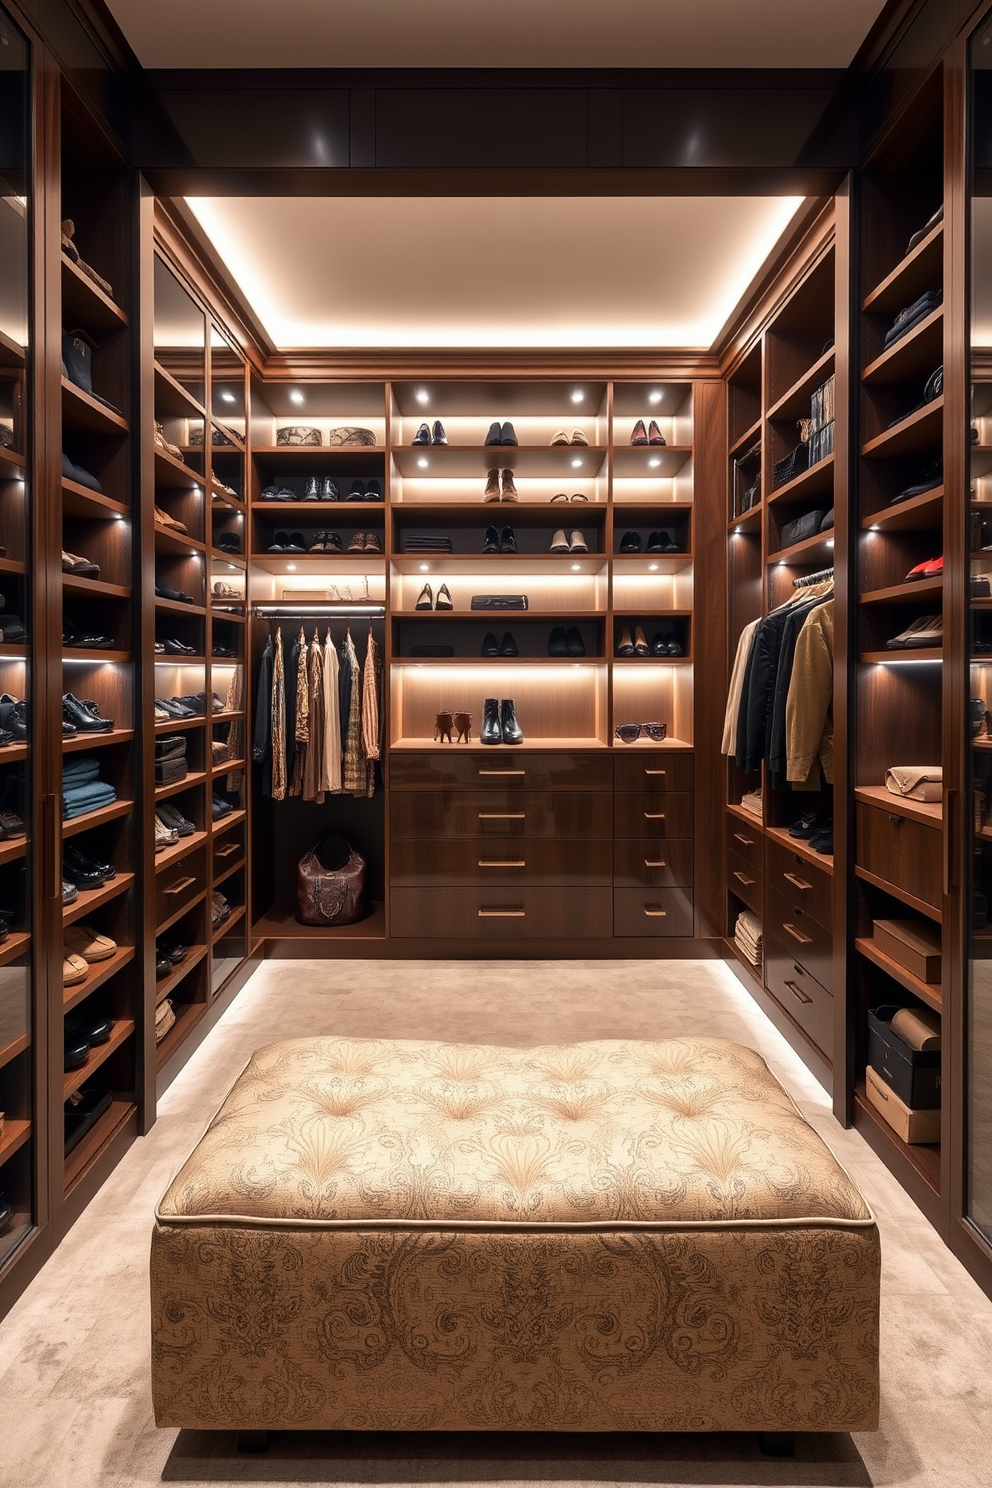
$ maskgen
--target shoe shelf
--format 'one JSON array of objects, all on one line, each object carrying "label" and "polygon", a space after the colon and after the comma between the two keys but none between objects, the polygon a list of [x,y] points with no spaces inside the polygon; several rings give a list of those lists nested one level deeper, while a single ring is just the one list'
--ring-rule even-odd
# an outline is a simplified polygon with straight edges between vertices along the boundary
[{"label": "shoe shelf", "polygon": [[26,364],[26,352],[24,347],[4,332],[0,330],[0,366],[7,368],[22,369]]},{"label": "shoe shelf", "polygon": [[348,552],[344,553],[323,553],[309,552],[298,554],[269,554],[264,552],[252,556],[251,563],[253,567],[263,572],[280,575],[290,572],[320,571],[331,579],[335,572],[347,572],[350,576],[365,572],[381,574],[386,554]]},{"label": "shoe shelf", "polygon": [[240,859],[230,866],[221,868],[219,870],[215,868],[213,879],[214,886],[218,887],[237,872],[246,866],[246,859],[243,855]]},{"label": "shoe shelf", "polygon": [[890,312],[893,316],[943,279],[943,224],[941,220],[862,300],[862,310],[868,312]]},{"label": "shoe shelf", "polygon": [[163,920],[156,923],[154,927],[154,935],[156,939],[162,936],[175,924],[189,915],[208,899],[208,892],[205,888],[186,901]]},{"label": "shoe shelf", "polygon": [[693,567],[693,553],[676,554],[668,553],[644,553],[642,554],[612,554],[615,577],[651,576],[655,574],[664,575],[672,575]]},{"label": "shoe shelf", "polygon": [[[89,649],[67,646],[63,654],[63,664],[77,663],[92,666],[115,663],[121,664],[131,662],[132,656],[130,651],[109,648],[105,649]],[[0,648],[6,653],[10,649],[0,643]]]},{"label": "shoe shelf", "polygon": [[449,657],[422,657],[400,656],[393,654],[392,665],[399,668],[415,668],[488,667],[510,671],[519,667],[547,666],[555,664],[596,665],[603,666],[610,659],[604,654],[586,654],[580,657],[526,656],[504,657],[499,656],[485,657],[468,655]]},{"label": "shoe shelf", "polygon": [[514,446],[432,446],[393,448],[390,452],[394,468],[399,475],[420,480],[478,477],[483,482],[490,469],[511,470],[515,479],[555,477],[567,481],[587,480],[602,473],[609,453],[605,446],[529,445]]},{"label": "shoe shelf", "polygon": [[19,480],[23,478],[27,470],[27,462],[26,457],[12,450],[0,445],[0,477]]},{"label": "shoe shelf", "polygon": [[154,665],[161,665],[180,664],[184,666],[204,666],[206,661],[205,654],[193,655],[183,655],[179,656],[156,652],[154,656]]},{"label": "shoe shelf", "polygon": [[[196,944],[189,947],[186,955],[169,976],[156,981],[155,986],[156,1006],[174,991],[184,980],[187,975],[207,956],[209,948],[206,944]],[[177,1010],[177,1023],[179,1015]]]},{"label": "shoe shelf", "polygon": [[858,1081],[854,1091],[854,1126],[906,1187],[907,1185],[899,1169],[906,1167],[925,1182],[935,1196],[940,1193],[941,1144],[906,1144],[887,1123],[868,1099],[864,1081]]},{"label": "shoe shelf", "polygon": [[278,518],[291,514],[300,517],[311,516],[315,522],[307,525],[316,525],[316,518],[321,518],[321,526],[336,525],[328,519],[337,516],[337,526],[354,526],[354,522],[343,521],[346,516],[366,520],[383,515],[385,508],[384,501],[373,502],[325,501],[306,500],[280,501],[259,499],[251,501],[249,509],[253,515],[272,517],[274,526],[290,524],[280,522]]},{"label": "shoe shelf", "polygon": [[619,657],[615,655],[609,658],[617,670],[624,670],[628,668],[640,669],[652,666],[657,668],[669,666],[680,666],[693,665],[692,653],[680,656],[660,655]]},{"label": "shoe shelf", "polygon": [[388,555],[390,562],[398,573],[413,575],[434,572],[448,572],[478,568],[483,572],[504,565],[521,573],[543,573],[565,565],[585,573],[605,568],[611,555],[590,551],[575,550],[567,552],[547,553],[516,552],[484,553],[442,553],[436,554],[395,552]]},{"label": "shoe shelf", "polygon": [[[154,608],[157,613],[169,613],[175,615],[191,615],[203,618],[206,613],[206,607],[195,603],[189,604],[179,601],[175,601],[155,596],[154,601]],[[181,663],[183,658],[174,658]]]},{"label": "shoe shelf", "polygon": [[78,595],[82,599],[101,597],[121,599],[131,599],[131,587],[64,573],[62,577],[63,594]]},{"label": "shoe shelf", "polygon": [[180,732],[201,727],[205,725],[207,721],[206,716],[201,714],[190,718],[174,720],[158,721],[154,723],[154,732],[158,734],[163,733]]},{"label": "shoe shelf", "polygon": [[[205,1003],[191,1002],[174,1007],[175,1022],[161,1041],[156,1047],[156,1066],[158,1071],[162,1070],[176,1051],[180,1048],[207,1010]],[[210,948],[204,947],[205,952]]]},{"label": "shoe shelf", "polygon": [[21,762],[29,758],[31,751],[31,746],[27,743],[0,745],[0,766]]},{"label": "shoe shelf", "polygon": [[0,558],[0,573],[8,573],[14,575],[25,575],[27,572],[27,565],[25,562],[8,558]]},{"label": "shoe shelf", "polygon": [[219,760],[215,762],[211,762],[210,771],[214,776],[244,772],[247,768],[247,761],[243,758],[228,760]]},{"label": "shoe shelf", "polygon": [[76,518],[101,520],[130,517],[130,512],[127,505],[102,493],[94,491],[73,481],[63,478],[61,483],[63,515]]},{"label": "shoe shelf", "polygon": [[156,551],[181,556],[193,556],[206,553],[205,544],[187,535],[179,534],[159,523],[154,523],[154,530]]},{"label": "shoe shelf", "polygon": [[115,1094],[110,1106],[66,1157],[64,1175],[64,1190],[67,1197],[103,1152],[109,1148],[126,1127],[137,1116],[137,1105],[129,1097]]},{"label": "shoe shelf", "polygon": [[807,841],[791,836],[787,829],[770,826],[764,829],[767,838],[778,843],[796,855],[815,865],[831,875],[834,870],[834,854],[822,854],[809,847]]},{"label": "shoe shelf", "polygon": [[861,454],[864,459],[881,458],[893,458],[921,454],[934,447],[940,447],[942,439],[944,399],[942,395],[907,415],[895,425],[880,432],[862,445]]},{"label": "shoe shelf", "polygon": [[103,1063],[104,1063],[134,1034],[135,1024],[133,1019],[119,1019],[114,1021],[112,1032],[109,1040],[103,1044],[93,1046],[85,1064],[74,1070],[64,1072],[63,1096],[66,1100],[85,1083]]},{"label": "shoe shelf", "polygon": [[183,418],[193,418],[199,420],[206,417],[207,410],[179,380],[164,366],[156,359],[153,364],[154,386],[154,406],[158,417],[165,415]]},{"label": "shoe shelf", "polygon": [[8,659],[15,660],[26,659],[30,653],[27,644],[23,644],[7,642],[0,640],[0,660]]},{"label": "shoe shelf", "polygon": [[205,490],[206,480],[204,474],[188,465],[181,459],[156,445],[154,453],[155,479],[156,488],[196,489],[200,491]]},{"label": "shoe shelf", "polygon": [[833,528],[823,533],[817,533],[786,548],[770,552],[767,559],[768,564],[783,567],[808,567],[829,566],[832,561],[834,546]]},{"label": "shoe shelf", "polygon": [[74,836],[91,828],[130,814],[134,811],[134,802],[129,800],[118,800],[103,808],[62,821],[62,837]]},{"label": "shoe shelf", "polygon": [[[439,611],[435,610],[405,610],[393,609],[391,613],[394,620],[440,623],[467,623],[481,624],[493,618],[502,621],[573,622],[605,618],[607,611],[603,609],[587,609],[575,607],[567,610],[505,609]],[[416,658],[427,663],[439,658]]]},{"label": "shoe shelf", "polygon": [[870,804],[883,806],[889,811],[919,822],[930,825],[941,825],[943,818],[941,802],[922,802],[895,795],[884,786],[863,786],[854,788],[855,799]]},{"label": "shoe shelf", "polygon": [[154,870],[156,874],[171,866],[188,855],[207,841],[210,834],[205,830],[197,830],[185,837],[180,838],[177,843],[163,849],[155,854],[154,861]]},{"label": "shoe shelf", "polygon": [[[811,397],[816,390],[834,372],[835,350],[832,346],[817,358],[812,364],[767,411],[766,418],[770,421],[780,421],[793,424],[800,419],[809,417]],[[750,432],[729,451],[731,457],[749,448],[748,437],[754,443],[760,431],[761,423],[760,419]]]},{"label": "shoe shelf", "polygon": [[63,429],[71,431],[95,434],[120,435],[129,433],[129,425],[124,418],[68,380],[64,376],[61,380]]},{"label": "shoe shelf", "polygon": [[252,926],[252,939],[303,941],[312,940],[382,940],[386,938],[386,919],[384,903],[375,901],[364,918],[351,924],[334,927],[305,926],[296,919],[296,905],[276,903]]},{"label": "shoe shelf", "polygon": [[31,1121],[6,1118],[3,1131],[0,1135],[0,1164],[5,1162],[18,1151],[31,1136],[32,1126]]},{"label": "shoe shelf", "polygon": [[183,779],[163,785],[154,787],[154,797],[156,801],[166,800],[175,795],[203,784],[208,778],[207,771],[191,771]]},{"label": "shoe shelf", "polygon": [[223,817],[213,821],[211,825],[212,836],[216,837],[228,831],[235,826],[246,820],[247,812],[245,808],[240,808]]},{"label": "shoe shelf", "polygon": [[91,912],[100,908],[130,890],[135,882],[135,874],[131,872],[118,872],[114,879],[108,881],[99,889],[78,891],[77,897],[71,904],[62,906],[62,920],[64,927],[85,918]]},{"label": "shoe shelf", "polygon": [[873,360],[862,372],[862,382],[867,385],[897,383],[915,380],[922,386],[931,372],[941,363],[943,355],[943,307],[939,306],[927,317]]},{"label": "shoe shelf", "polygon": [[941,531],[942,526],[942,511],[944,495],[944,487],[940,486],[893,506],[884,507],[863,517],[860,525],[864,530],[889,532],[927,530]]},{"label": "shoe shelf", "polygon": [[87,328],[109,331],[125,329],[129,323],[127,315],[103,289],[63,253],[61,257],[61,293],[63,322],[67,326],[83,323]]},{"label": "shoe shelf", "polygon": [[[557,751],[562,752],[609,749],[610,745],[602,739],[591,736],[574,736],[532,737],[527,734],[520,748],[532,751]],[[388,746],[391,752],[423,751],[434,752],[441,748],[469,752],[485,752],[494,747],[505,748],[511,746],[489,746],[481,744],[476,737],[467,744],[439,745],[432,736],[400,737]],[[480,719],[474,719],[473,730],[477,733]]]},{"label": "shoe shelf", "polygon": [[245,915],[245,905],[232,906],[230,915],[215,928],[211,929],[211,945],[215,945],[229,935]]},{"label": "shoe shelf", "polygon": [[938,664],[943,661],[943,652],[935,648],[909,648],[867,652],[859,653],[858,660],[865,665],[882,665],[887,666],[931,663]]},{"label": "shoe shelf", "polygon": [[63,987],[63,1012],[69,1012],[134,959],[136,949],[132,946],[119,946],[112,956],[104,961],[90,964],[86,978],[77,984]]},{"label": "shoe shelf", "polygon": [[868,591],[860,594],[860,604],[865,605],[913,604],[920,600],[927,599],[940,600],[943,593],[943,577],[939,576],[934,578],[902,583],[887,587]]},{"label": "shoe shelf", "polygon": [[[311,474],[326,474],[334,476],[340,473],[362,477],[382,477],[387,451],[384,445],[347,447],[322,445],[318,446],[280,446],[253,444],[251,453],[253,461],[266,472],[278,469],[292,472],[293,478]],[[269,482],[261,481],[262,487]],[[282,503],[264,503],[275,505]]]},{"label": "shoe shelf", "polygon": [[756,443],[761,433],[762,427],[762,418],[758,417],[730,444],[728,455],[731,460],[738,458]]},{"label": "shoe shelf", "polygon": [[766,491],[764,501],[766,508],[782,504],[796,504],[810,502],[822,494],[832,492],[834,475],[835,455],[831,453],[793,479],[774,490]]},{"label": "shoe shelf", "polygon": [[11,840],[7,839],[0,842],[0,865],[2,865],[16,861],[26,856],[28,845],[26,836]]},{"label": "shoe shelf", "polygon": [[9,1063],[30,1046],[30,1040],[27,1030],[0,1047],[0,1068]]}]

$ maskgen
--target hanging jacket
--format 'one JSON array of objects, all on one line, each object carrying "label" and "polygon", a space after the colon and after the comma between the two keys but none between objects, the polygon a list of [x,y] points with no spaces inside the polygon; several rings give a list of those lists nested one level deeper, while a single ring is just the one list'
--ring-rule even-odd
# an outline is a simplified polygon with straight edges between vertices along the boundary
[{"label": "hanging jacket", "polygon": [[379,711],[378,680],[379,662],[377,646],[370,627],[362,679],[362,705],[361,709],[362,743],[365,756],[372,762],[380,758],[379,735]]},{"label": "hanging jacket", "polygon": [[294,796],[301,796],[303,789],[309,745],[309,653],[302,625],[297,642],[298,658],[294,735],[296,743],[293,768],[289,793]]},{"label": "hanging jacket", "polygon": [[787,746],[786,737],[786,705],[793,673],[794,660],[798,638],[811,613],[828,600],[820,599],[810,607],[803,606],[789,615],[783,631],[772,701],[772,713],[767,744],[766,758],[772,778],[771,783],[777,788],[785,788],[787,784],[786,773]]},{"label": "hanging jacket", "polygon": [[753,641],[759,622],[755,620],[746,625],[740,636],[729,686],[721,753],[725,755],[733,755],[736,751],[737,728],[744,680]]},{"label": "hanging jacket", "polygon": [[271,702],[271,728],[272,778],[271,795],[274,800],[283,800],[286,794],[286,708],[283,645],[281,634],[281,627],[277,627],[274,650]]},{"label": "hanging jacket", "polygon": [[[757,771],[766,757],[770,737],[775,683],[782,640],[787,623],[797,610],[797,606],[790,605],[774,611],[760,622],[753,643],[743,690],[738,732],[738,746],[736,760],[738,767],[747,772]],[[798,608],[807,609],[807,604]]]},{"label": "hanging jacket", "polygon": [[324,793],[320,786],[320,781],[323,762],[324,726],[324,696],[323,653],[316,629],[309,650],[309,679],[308,702],[309,740],[303,780],[303,799],[323,803]]},{"label": "hanging jacket", "polygon": [[263,650],[259,676],[252,753],[253,762],[262,765],[261,794],[267,797],[271,791],[271,696],[274,649],[271,634]]},{"label": "hanging jacket", "polygon": [[342,789],[342,745],[340,727],[339,694],[339,658],[328,627],[325,639],[323,658],[324,676],[324,740],[321,788],[330,793],[340,793]]},{"label": "hanging jacket", "polygon": [[344,741],[343,778],[344,789],[354,795],[363,796],[368,795],[368,781],[366,761],[362,748],[361,733],[361,680],[357,654],[349,631],[345,643],[342,660],[342,669],[349,672],[349,706],[348,723]]},{"label": "hanging jacket", "polygon": [[833,635],[834,607],[830,600],[812,610],[798,637],[791,682],[786,705],[787,775],[790,782],[806,784],[818,773],[816,769],[818,759],[827,783],[833,783],[833,678],[834,658]]}]

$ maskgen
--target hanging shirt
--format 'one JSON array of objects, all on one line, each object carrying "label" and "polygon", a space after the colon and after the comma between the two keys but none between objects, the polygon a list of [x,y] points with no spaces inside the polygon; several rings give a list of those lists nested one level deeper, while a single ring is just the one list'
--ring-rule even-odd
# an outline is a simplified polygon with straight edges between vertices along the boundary
[{"label": "hanging shirt", "polygon": [[309,650],[309,690],[308,701],[309,723],[309,742],[303,780],[303,799],[322,803],[325,798],[320,783],[323,761],[324,729],[324,695],[323,654],[316,629]]},{"label": "hanging shirt", "polygon": [[261,794],[267,797],[271,791],[271,697],[274,648],[272,638],[270,634],[263,651],[259,676],[252,754],[254,762],[262,765]]},{"label": "hanging shirt", "polygon": [[[380,758],[379,733],[379,706],[378,685],[379,663],[378,650],[370,627],[362,680],[362,703],[361,716],[363,753],[371,763]],[[374,790],[374,768],[372,774]]]},{"label": "hanging shirt", "polygon": [[273,800],[283,800],[286,794],[286,707],[283,646],[281,634],[281,627],[277,627],[274,650],[271,700],[272,780],[271,793]]},{"label": "hanging shirt", "polygon": [[357,654],[349,631],[344,646],[342,660],[342,670],[347,670],[349,675],[349,710],[347,727],[344,738],[343,785],[345,790],[356,796],[366,796],[368,792],[367,767],[361,740],[361,680]]},{"label": "hanging shirt", "polygon": [[295,754],[289,793],[294,796],[302,795],[309,744],[309,655],[304,631],[301,625],[297,644],[298,650],[298,661],[294,734],[295,738]]},{"label": "hanging shirt", "polygon": [[339,659],[328,628],[326,633],[323,657],[324,679],[324,737],[323,766],[321,780],[322,789],[331,793],[340,793],[342,789],[342,747],[339,702]]}]

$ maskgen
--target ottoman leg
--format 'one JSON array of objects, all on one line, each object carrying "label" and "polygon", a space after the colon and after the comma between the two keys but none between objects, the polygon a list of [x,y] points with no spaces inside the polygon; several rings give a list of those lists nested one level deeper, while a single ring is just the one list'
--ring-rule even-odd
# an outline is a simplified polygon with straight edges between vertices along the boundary
[{"label": "ottoman leg", "polygon": [[240,1454],[250,1453],[254,1454],[267,1452],[270,1435],[269,1430],[243,1430],[237,1432],[237,1449]]},{"label": "ottoman leg", "polygon": [[763,1455],[773,1457],[793,1457],[795,1452],[795,1435],[790,1432],[758,1432],[758,1439],[759,1449]]}]

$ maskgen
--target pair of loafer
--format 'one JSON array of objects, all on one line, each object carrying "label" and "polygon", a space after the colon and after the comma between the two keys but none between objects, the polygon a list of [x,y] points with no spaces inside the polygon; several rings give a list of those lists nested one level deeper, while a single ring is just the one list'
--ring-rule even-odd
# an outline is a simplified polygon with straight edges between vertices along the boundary
[{"label": "pair of loafer", "polygon": [[91,700],[80,700],[70,693],[63,695],[63,719],[73,727],[77,733],[94,733],[111,731],[114,726],[114,720],[102,717],[97,701]]},{"label": "pair of loafer", "polygon": [[588,446],[589,441],[583,429],[577,428],[570,431],[562,428],[555,432],[550,442],[552,446],[562,446],[566,445],[577,446]]},{"label": "pair of loafer", "polygon": [[494,633],[488,632],[484,637],[480,655],[485,658],[506,657],[517,657],[519,653],[516,643],[511,633],[507,632],[503,635],[502,641],[498,644]]},{"label": "pair of loafer", "polygon": [[512,422],[492,421],[484,442],[486,446],[518,446],[518,440]]},{"label": "pair of loafer", "polygon": [[548,648],[548,655],[554,657],[577,657],[586,655],[585,646],[578,626],[571,625],[567,627],[561,626],[554,626],[550,633]]},{"label": "pair of loafer", "polygon": [[588,545],[582,533],[577,530],[572,531],[570,537],[567,538],[563,529],[559,529],[554,533],[549,550],[553,553],[568,553],[572,552],[589,553]]},{"label": "pair of loafer", "polygon": [[213,542],[214,547],[220,551],[230,554],[240,555],[244,551],[240,535],[236,532],[222,532],[214,537]]},{"label": "pair of loafer", "polygon": [[[86,1064],[92,1048],[109,1042],[113,1031],[113,1020],[90,1013],[66,1014],[64,1021],[64,1067],[66,1071],[77,1069]],[[76,962],[79,958],[71,955],[66,961]],[[78,968],[73,966],[73,975],[78,974]],[[64,985],[73,985],[65,982],[65,969],[64,965]]]},{"label": "pair of loafer", "polygon": [[116,876],[116,869],[112,864],[89,856],[70,841],[63,844],[62,869],[62,880],[71,884],[78,890],[88,891],[100,888]]},{"label": "pair of loafer", "polygon": [[155,597],[173,602],[188,604],[194,603],[193,596],[163,582],[156,582],[154,590]]},{"label": "pair of loafer", "polygon": [[343,551],[339,533],[327,530],[320,530],[314,537],[309,548],[310,552],[335,554]]},{"label": "pair of loafer", "polygon": [[170,802],[161,802],[156,809],[156,817],[171,831],[175,831],[179,838],[190,836],[196,831],[195,824],[184,817],[180,811]]},{"label": "pair of loafer", "polygon": [[155,974],[157,980],[169,976],[172,972],[187,956],[189,947],[180,942],[157,942],[156,947]]},{"label": "pair of loafer", "polygon": [[66,550],[61,550],[61,564],[62,572],[73,576],[99,579],[100,569],[99,565]]},{"label": "pair of loafer", "polygon": [[339,488],[330,476],[323,477],[311,476],[306,479],[303,500],[308,501],[338,501],[340,497]]},{"label": "pair of loafer", "polygon": [[436,420],[432,428],[425,422],[421,423],[411,443],[415,446],[425,446],[430,445],[445,446],[449,443],[442,424],[440,420]]},{"label": "pair of loafer", "polygon": [[307,551],[307,544],[302,532],[287,533],[282,531],[277,531],[274,535],[273,540],[268,547],[269,553],[302,554]]},{"label": "pair of loafer", "polygon": [[212,798],[212,816],[215,821],[223,818],[230,814],[234,808],[230,802],[215,793]]},{"label": "pair of loafer", "polygon": [[191,656],[197,654],[196,649],[193,645],[188,645],[175,638],[167,638],[156,641],[154,649],[157,654],[180,656]]},{"label": "pair of loafer", "polygon": [[510,553],[517,553],[517,546],[515,536],[512,527],[505,526],[500,529],[493,526],[486,529],[482,550],[483,554]]},{"label": "pair of loafer", "polygon": [[382,550],[380,539],[377,533],[357,532],[352,538],[346,551],[351,552],[363,552],[381,554]]}]

